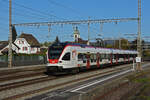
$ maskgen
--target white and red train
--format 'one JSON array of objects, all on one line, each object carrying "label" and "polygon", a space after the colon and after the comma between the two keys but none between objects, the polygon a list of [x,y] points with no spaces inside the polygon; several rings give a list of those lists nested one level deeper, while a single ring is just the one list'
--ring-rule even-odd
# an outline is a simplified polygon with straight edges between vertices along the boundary
[{"label": "white and red train", "polygon": [[86,45],[82,44],[72,43],[55,43],[51,45],[48,50],[47,55],[48,62],[46,68],[48,73],[59,72],[69,72],[74,73],[79,72],[80,69],[85,69],[96,68],[94,67],[100,68],[107,65],[122,64],[129,63],[133,61],[137,55],[137,51],[126,50],[112,49],[96,47]]}]

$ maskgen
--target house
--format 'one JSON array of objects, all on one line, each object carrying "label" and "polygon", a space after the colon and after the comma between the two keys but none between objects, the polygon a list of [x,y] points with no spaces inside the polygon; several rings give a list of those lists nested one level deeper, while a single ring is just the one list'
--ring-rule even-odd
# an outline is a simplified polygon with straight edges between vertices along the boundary
[{"label": "house", "polygon": [[36,38],[31,34],[22,33],[15,41],[14,43],[20,48],[19,51],[19,53],[30,54],[35,54],[40,52],[40,44]]},{"label": "house", "polygon": [[[8,54],[9,44],[8,46],[8,41],[0,41],[0,55],[7,54]],[[18,53],[20,48],[16,45],[17,44],[12,43],[12,50],[14,53]]]}]

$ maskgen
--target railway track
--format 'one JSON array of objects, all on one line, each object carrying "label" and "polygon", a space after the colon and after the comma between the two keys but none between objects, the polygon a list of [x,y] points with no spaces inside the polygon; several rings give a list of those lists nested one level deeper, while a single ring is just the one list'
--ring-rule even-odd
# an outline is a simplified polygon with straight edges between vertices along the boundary
[{"label": "railway track", "polygon": [[[7,90],[17,88],[15,89],[19,88],[35,84],[35,85],[39,83],[42,83],[47,81],[51,82],[49,81],[54,81],[54,82],[59,80],[70,79],[68,78],[72,77],[71,80],[67,80],[63,82],[61,82],[57,84],[57,81],[56,83],[52,85],[52,84],[46,86],[38,89],[33,89],[33,90],[21,93],[7,97],[3,98],[3,100],[12,100],[13,97],[13,100],[17,99],[20,100],[20,98],[24,97],[29,96],[32,94],[35,94],[44,92],[55,89],[56,88],[66,86],[71,84],[75,84],[75,83],[87,80],[91,78],[93,78],[101,75],[105,75],[116,72],[120,70],[122,70],[127,69],[131,67],[131,65],[124,65],[124,67],[117,67],[106,70],[108,71],[101,72],[99,69],[99,73],[97,70],[91,70],[86,72],[82,72],[76,75],[71,75],[73,76],[68,75],[56,77],[52,76],[41,78],[34,79],[23,81],[12,83],[1,85],[0,84],[1,89],[0,87],[0,92],[6,91]],[[88,76],[88,73],[95,73],[93,74],[89,74]],[[85,74],[87,75],[83,77],[84,74]]]},{"label": "railway track", "polygon": [[21,73],[17,74],[11,75],[3,77],[0,77],[0,82],[4,82],[10,80],[8,81],[13,80],[25,78],[27,77],[27,78],[35,76],[43,75],[44,73],[44,71],[39,71],[37,72],[29,72],[23,73],[19,74]]},{"label": "railway track", "polygon": [[38,67],[34,68],[29,67],[28,69],[28,67],[24,68],[19,68],[19,67],[15,69],[9,69],[1,70],[0,68],[0,78],[3,77],[5,77],[15,75],[20,73],[24,73],[38,71],[45,71],[45,67],[44,66],[40,66],[38,69]]},{"label": "railway track", "polygon": [[45,70],[46,72],[45,67],[39,67],[41,68],[36,67],[38,68],[30,68],[32,69],[28,68],[21,69],[17,69],[13,70],[15,69],[3,70],[5,71],[1,70],[0,71],[0,83],[1,83],[13,80],[17,80],[27,78],[31,78],[37,76],[44,75]]},{"label": "railway track", "polygon": [[23,81],[10,83],[2,85],[0,85],[0,92],[4,90],[12,89],[17,88],[28,85],[33,84],[35,84],[41,82],[52,80],[56,79],[56,77],[51,77],[53,76],[49,77],[42,77],[34,79],[27,80]]}]

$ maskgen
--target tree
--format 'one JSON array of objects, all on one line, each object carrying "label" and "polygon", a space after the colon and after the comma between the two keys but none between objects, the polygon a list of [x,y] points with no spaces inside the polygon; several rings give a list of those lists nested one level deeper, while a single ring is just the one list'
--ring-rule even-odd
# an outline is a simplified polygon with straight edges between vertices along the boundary
[{"label": "tree", "polygon": [[17,34],[15,26],[12,26],[12,41],[13,43],[16,39],[17,38]]},{"label": "tree", "polygon": [[[119,49],[119,45],[121,45],[121,49],[123,49],[126,50],[129,49],[129,41],[127,39],[124,39],[124,38],[121,39],[120,40],[115,40],[115,45],[114,45],[114,48]],[[119,43],[119,42],[121,42]],[[122,43],[120,44],[120,43]]]},{"label": "tree", "polygon": [[137,50],[137,39],[135,39],[135,40],[131,42],[130,47],[132,50]]},{"label": "tree", "polygon": [[54,43],[59,43],[60,41],[58,37],[57,35]]},{"label": "tree", "polygon": [[126,39],[121,39],[121,49],[128,50],[126,49],[130,49],[130,45],[128,40]]},{"label": "tree", "polygon": [[108,45],[107,43],[106,48],[113,48],[113,45],[109,44]]},{"label": "tree", "polygon": [[[132,41],[130,45],[132,45],[129,47],[133,50],[137,50],[137,39],[133,40],[135,41]],[[142,47],[145,43],[145,41],[143,39],[141,45],[142,43]]]}]

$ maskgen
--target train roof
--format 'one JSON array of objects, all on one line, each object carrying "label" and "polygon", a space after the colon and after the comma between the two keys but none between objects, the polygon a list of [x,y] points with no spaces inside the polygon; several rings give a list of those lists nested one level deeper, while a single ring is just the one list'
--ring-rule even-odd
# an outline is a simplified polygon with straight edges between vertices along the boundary
[{"label": "train roof", "polygon": [[73,46],[87,47],[88,49],[88,47],[93,48],[99,48],[107,50],[110,50],[114,53],[118,53],[119,52],[123,54],[125,53],[128,54],[128,53],[137,54],[138,52],[134,50],[128,50],[118,49],[110,48],[96,47],[84,44],[76,43],[64,42],[60,42],[58,43],[54,43],[50,46],[56,45],[60,45],[64,46],[64,47],[68,45]]}]

